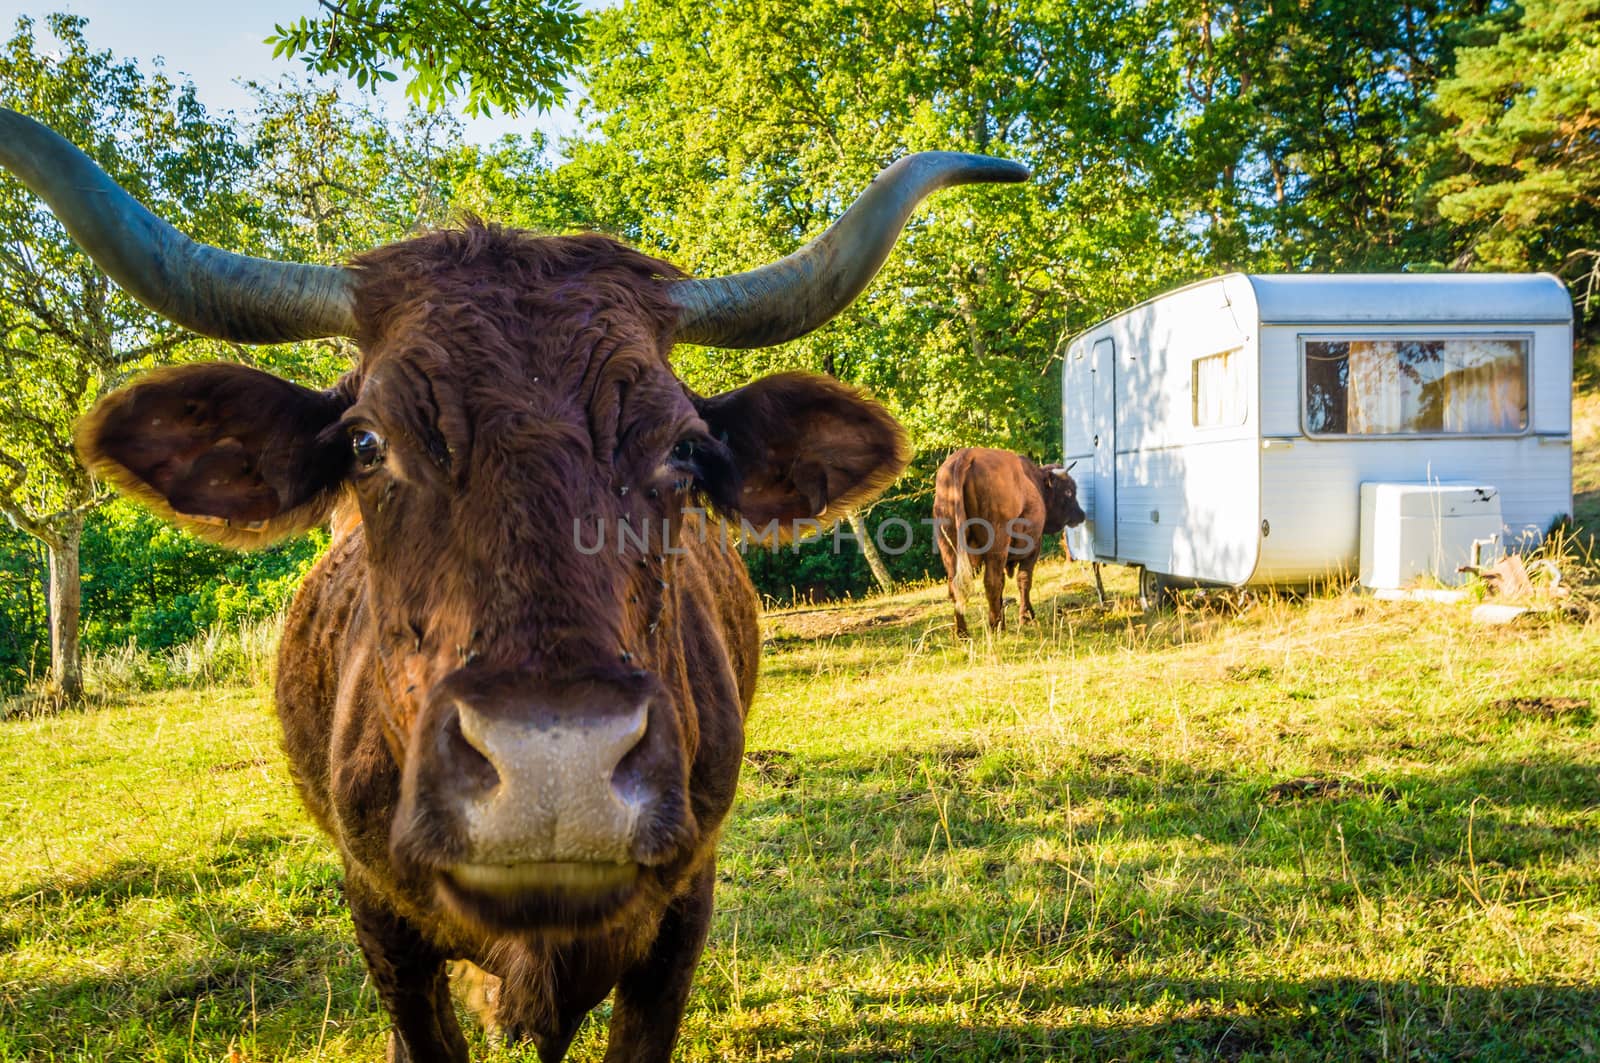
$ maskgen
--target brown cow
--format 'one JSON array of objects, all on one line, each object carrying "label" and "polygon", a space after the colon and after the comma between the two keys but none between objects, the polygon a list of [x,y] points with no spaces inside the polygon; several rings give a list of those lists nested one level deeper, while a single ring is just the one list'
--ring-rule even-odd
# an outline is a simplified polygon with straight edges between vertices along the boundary
[{"label": "brown cow", "polygon": [[0,110],[0,162],[32,187],[111,276],[158,312],[202,333],[248,343],[353,335],[362,355],[337,386],[317,392],[237,364],[189,365],[157,371],[103,401],[79,428],[79,448],[95,472],[202,537],[237,546],[261,545],[326,520],[336,503],[360,510],[297,594],[284,630],[276,691],[285,747],[306,807],[339,846],[356,934],[392,1025],[390,1058],[422,1061],[466,1058],[447,983],[446,960],[464,957],[498,978],[496,1019],[511,1037],[532,1037],[544,1061],[560,1060],[586,1014],[615,989],[607,1060],[669,1058],[711,915],[716,840],[735,791],[758,659],[757,600],[739,557],[708,531],[694,501],[757,525],[832,518],[878,494],[908,460],[902,429],[879,405],[828,379],[783,373],[716,397],[699,397],[676,379],[667,359],[674,340],[733,347],[775,344],[811,330],[848,304],[877,271],[916,202],[940,186],[1026,177],[1017,164],[940,152],[908,157],[889,168],[831,230],[788,259],[738,276],[686,281],[673,267],[598,236],[547,238],[476,224],[378,249],[345,268],[267,262],[196,245],[144,210],[81,153],[32,120]]},{"label": "brown cow", "polygon": [[1014,571],[1020,599],[1019,620],[1025,624],[1035,618],[1030,596],[1033,570],[1044,538],[1081,523],[1086,517],[1077,502],[1075,483],[1067,470],[1057,465],[1039,466],[1026,457],[1011,452],[985,448],[967,448],[953,452],[939,468],[936,478],[934,509],[935,532],[955,611],[957,637],[969,637],[965,612],[967,586],[976,570],[982,571],[991,628],[1004,628],[1003,592],[1006,576]]}]

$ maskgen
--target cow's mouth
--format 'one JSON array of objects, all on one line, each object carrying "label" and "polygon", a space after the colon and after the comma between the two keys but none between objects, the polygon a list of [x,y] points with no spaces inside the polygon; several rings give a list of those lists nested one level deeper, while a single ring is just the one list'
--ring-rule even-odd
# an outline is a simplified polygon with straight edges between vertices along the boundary
[{"label": "cow's mouth", "polygon": [[520,899],[531,893],[547,893],[575,897],[583,897],[608,894],[631,885],[638,875],[638,866],[632,863],[606,863],[547,861],[512,864],[486,863],[462,863],[447,869],[445,874],[454,884],[471,893],[503,899]]},{"label": "cow's mouth", "polygon": [[503,931],[575,930],[611,922],[638,900],[641,883],[639,865],[630,863],[551,862],[505,863],[461,863],[440,871],[437,880],[442,898],[458,913],[486,927]]}]

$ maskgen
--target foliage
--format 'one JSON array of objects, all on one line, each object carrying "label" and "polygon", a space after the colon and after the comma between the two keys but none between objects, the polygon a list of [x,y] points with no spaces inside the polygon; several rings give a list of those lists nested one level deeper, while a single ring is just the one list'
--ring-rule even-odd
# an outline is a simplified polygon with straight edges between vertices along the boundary
[{"label": "foliage", "polygon": [[496,109],[516,115],[529,106],[544,111],[566,100],[563,80],[582,50],[584,21],[575,0],[331,0],[319,0],[324,13],[278,26],[265,42],[274,45],[274,56],[300,56],[309,70],[320,73],[338,72],[354,78],[360,88],[397,79],[388,65],[395,62],[412,75],[405,92],[412,101],[433,110],[449,98],[464,93],[467,114],[487,116]]},{"label": "foliage", "polygon": [[47,563],[42,543],[0,522],[0,694],[20,688],[46,672],[49,647],[46,596]]},{"label": "foliage", "polygon": [[[0,397],[0,461],[8,477],[0,491],[0,508],[30,532],[47,531],[52,514],[91,507],[97,498],[70,445],[70,426],[103,389],[116,386],[135,371],[172,357],[190,337],[113,286],[74,245],[46,206],[7,173],[0,173],[0,377],[8,382]],[[53,14],[48,23],[62,50],[60,56],[38,52],[33,20],[21,17],[0,58],[0,102],[46,123],[87,152],[142,202],[194,236],[245,246],[258,216],[234,191],[239,175],[249,167],[250,153],[227,126],[211,123],[190,86],[177,87],[163,76],[143,77],[134,65],[88,49],[82,18]]]},{"label": "foliage", "polygon": [[[257,160],[246,187],[255,201],[277,221],[273,244],[263,253],[279,258],[340,264],[367,250],[452,220],[453,182],[460,173],[459,157],[470,150],[462,144],[460,122],[442,112],[412,112],[398,123],[391,123],[371,107],[349,99],[336,88],[321,88],[287,81],[274,86],[251,83],[257,106],[248,130]],[[316,342],[253,348],[250,354],[257,364],[306,386],[329,386],[347,370],[355,348],[344,338]]]},{"label": "foliage", "polygon": [[[1003,4],[964,14],[904,4],[868,14],[852,4],[723,3],[690,7],[647,1],[603,14],[596,26],[587,87],[597,115],[592,138],[568,148],[571,160],[554,181],[587,222],[661,248],[668,257],[700,274],[732,272],[778,258],[828,225],[882,166],[906,148],[939,147],[1014,153],[1034,136],[1032,121],[1059,100],[1031,87],[1036,73],[1063,88],[1071,73],[1056,73],[1041,48],[1048,33],[1035,18]],[[941,194],[922,208],[881,276],[866,295],[827,328],[780,349],[743,352],[679,352],[679,369],[696,388],[715,391],[779,368],[807,368],[867,386],[909,424],[918,447],[950,447],[959,441],[1044,446],[1053,403],[1040,381],[1059,337],[1064,292],[1053,271],[1073,215],[1070,196],[1059,211],[1044,209],[1053,189],[975,188]],[[1022,90],[1001,94],[1000,83]]]},{"label": "foliage", "polygon": [[87,527],[84,538],[85,645],[104,650],[130,641],[152,650],[173,647],[214,626],[233,627],[242,621],[274,615],[284,609],[304,574],[326,546],[328,534],[319,529],[264,550],[242,553],[207,544],[158,520],[136,504],[121,500],[105,508]]},{"label": "foliage", "polygon": [[[165,524],[132,502],[117,500],[93,513],[86,522],[82,542],[84,622],[82,643],[90,658],[87,670],[90,681],[108,673],[93,662],[135,644],[147,660],[158,662],[144,667],[146,676],[182,679],[185,669],[166,662],[183,647],[276,615],[287,605],[305,572],[326,547],[327,532],[315,531],[262,551],[241,553],[210,545]],[[0,524],[0,692],[18,689],[45,670],[49,645],[44,592],[46,569],[42,550],[27,537]]]},{"label": "foliage", "polygon": [[1416,147],[1425,140],[1427,105],[1441,74],[1451,69],[1456,41],[1470,21],[1491,5],[1485,0],[1350,0],[1329,4],[1283,4],[1255,0],[1220,4],[1202,0],[1185,5],[1174,35],[1174,64],[1180,67],[1183,88],[1176,111],[1178,156],[1192,171],[1180,180],[1195,218],[1201,216],[1213,266],[1270,270],[1389,270],[1437,256],[1445,231],[1419,206],[1427,159]]},{"label": "foliage", "polygon": [[282,623],[281,613],[215,624],[166,649],[151,650],[132,640],[88,653],[85,668],[87,684],[99,697],[113,699],[141,692],[178,688],[205,689],[234,686],[265,687],[273,678]]},{"label": "foliage", "polygon": [[545,206],[570,224],[603,228],[652,246],[697,273],[737,271],[783,255],[827,225],[880,168],[907,150],[952,148],[1016,156],[1034,169],[1031,185],[943,192],[926,204],[867,295],[827,328],[775,351],[680,353],[679,364],[695,387],[717,389],[776,368],[811,368],[869,387],[908,424],[917,447],[932,454],[979,443],[1050,455],[1060,432],[1056,360],[1062,339],[1100,318],[1175,285],[1226,269],[1393,268],[1431,253],[1433,236],[1414,212],[1419,175],[1406,147],[1440,70],[1448,65],[1456,23],[1482,9],[1477,0],[1357,0],[1336,6],[1245,3],[954,2],[935,0],[868,8],[849,0],[721,0],[699,5],[640,0],[598,16],[585,78],[594,119],[548,187]]},{"label": "foliage", "polygon": [[1436,106],[1446,123],[1441,137],[1453,156],[1453,171],[1435,185],[1440,215],[1462,229],[1462,262],[1476,268],[1515,270],[1554,269],[1576,279],[1591,324],[1600,307],[1600,167],[1600,3],[1595,0],[1528,0],[1486,19],[1475,46],[1461,50],[1454,74],[1440,84]]},{"label": "foliage", "polygon": [[447,114],[413,111],[394,124],[363,102],[350,100],[338,89],[287,82],[274,86],[250,83],[257,104],[249,130],[258,159],[249,190],[282,223],[275,255],[335,263],[380,245],[450,221],[454,157],[463,151],[460,122]]},{"label": "foliage", "polygon": [[[80,697],[78,550],[84,519],[107,496],[92,483],[72,444],[72,425],[103,391],[116,387],[134,372],[202,350],[189,334],[149,311],[112,284],[66,236],[65,230],[44,205],[8,173],[0,176],[0,380],[0,516],[44,544],[50,553],[51,685],[68,700]],[[190,86],[178,87],[161,75],[145,78],[134,64],[88,49],[82,18],[53,14],[47,22],[60,51],[40,52],[31,19],[19,18],[0,58],[0,103],[42,121],[82,148],[137,198],[197,238],[248,249],[261,217],[237,195],[238,179],[251,157],[230,126],[211,122]]]}]

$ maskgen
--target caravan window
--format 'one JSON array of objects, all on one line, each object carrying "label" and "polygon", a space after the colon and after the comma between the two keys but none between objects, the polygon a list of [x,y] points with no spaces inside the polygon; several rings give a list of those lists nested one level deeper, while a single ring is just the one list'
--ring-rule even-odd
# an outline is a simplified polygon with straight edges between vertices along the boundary
[{"label": "caravan window", "polygon": [[1517,434],[1528,427],[1527,370],[1531,340],[1527,337],[1456,336],[1452,337],[1302,337],[1305,427],[1309,433],[1331,435],[1467,434]]},{"label": "caravan window", "polygon": [[1242,425],[1246,417],[1246,398],[1240,353],[1238,349],[1196,359],[1192,364],[1191,394],[1192,398],[1192,424],[1202,428]]}]

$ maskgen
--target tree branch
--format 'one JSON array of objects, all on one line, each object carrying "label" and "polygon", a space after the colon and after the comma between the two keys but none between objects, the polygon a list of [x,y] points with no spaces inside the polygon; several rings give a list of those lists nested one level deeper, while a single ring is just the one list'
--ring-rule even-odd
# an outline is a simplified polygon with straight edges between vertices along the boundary
[{"label": "tree branch", "polygon": [[0,485],[0,510],[16,528],[52,547],[60,545],[60,539],[45,522],[32,516],[14,497],[26,479],[27,469],[21,462],[0,451],[0,465],[9,469],[10,473]]}]

